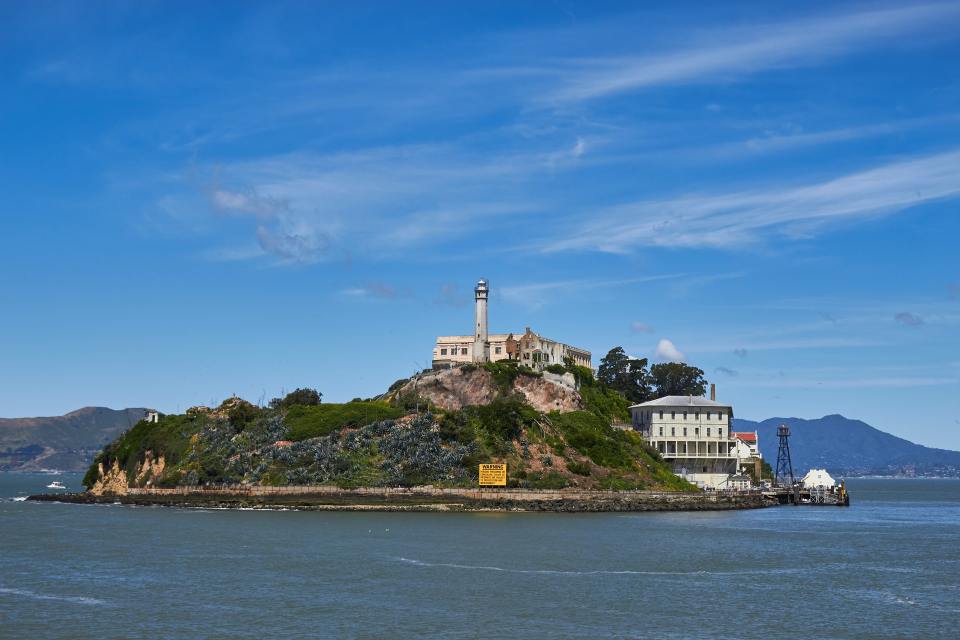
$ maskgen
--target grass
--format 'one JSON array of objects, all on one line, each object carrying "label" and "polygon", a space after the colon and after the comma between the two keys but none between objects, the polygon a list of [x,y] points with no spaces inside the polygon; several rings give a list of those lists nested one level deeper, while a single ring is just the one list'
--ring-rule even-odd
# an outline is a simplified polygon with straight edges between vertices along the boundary
[{"label": "grass", "polygon": [[324,404],[312,406],[292,406],[283,419],[288,428],[288,436],[290,440],[297,441],[328,435],[347,427],[358,427],[384,420],[399,418],[404,414],[404,410],[382,402],[372,401],[363,401],[343,404]]}]

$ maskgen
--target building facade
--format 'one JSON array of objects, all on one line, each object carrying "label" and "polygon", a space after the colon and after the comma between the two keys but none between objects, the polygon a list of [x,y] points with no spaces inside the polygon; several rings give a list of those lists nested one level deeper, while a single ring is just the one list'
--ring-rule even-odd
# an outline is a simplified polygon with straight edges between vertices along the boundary
[{"label": "building facade", "polygon": [[432,367],[436,369],[470,363],[514,360],[539,371],[552,364],[563,364],[568,357],[576,364],[592,368],[592,356],[589,351],[546,338],[527,327],[523,333],[488,334],[488,308],[489,286],[486,280],[480,280],[475,288],[475,312],[474,335],[458,335],[438,336],[433,350]]},{"label": "building facade", "polygon": [[703,397],[687,396],[669,396],[631,406],[632,425],[661,455],[671,466],[674,473],[703,488],[710,489],[733,489],[742,487],[741,466],[737,448],[738,439],[730,432],[733,416],[733,407]]}]

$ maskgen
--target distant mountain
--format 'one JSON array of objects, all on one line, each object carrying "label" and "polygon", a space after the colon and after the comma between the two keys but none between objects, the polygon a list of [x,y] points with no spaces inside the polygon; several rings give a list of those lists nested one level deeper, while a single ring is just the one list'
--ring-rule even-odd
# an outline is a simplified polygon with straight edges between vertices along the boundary
[{"label": "distant mountain", "polygon": [[795,474],[802,475],[811,468],[825,468],[833,474],[856,475],[960,476],[960,452],[926,447],[881,431],[861,421],[849,419],[841,415],[828,415],[819,419],[807,420],[796,418],[772,418],[759,422],[741,419],[734,419],[734,428],[739,431],[757,431],[761,450],[765,460],[775,467],[778,449],[777,426],[787,424],[791,430],[790,444],[791,456]]},{"label": "distant mountain", "polygon": [[101,448],[144,417],[146,408],[131,408],[120,410],[98,407],[85,407],[62,416],[26,418],[0,418],[0,471],[33,471],[45,469],[55,469],[63,471],[84,471]]}]

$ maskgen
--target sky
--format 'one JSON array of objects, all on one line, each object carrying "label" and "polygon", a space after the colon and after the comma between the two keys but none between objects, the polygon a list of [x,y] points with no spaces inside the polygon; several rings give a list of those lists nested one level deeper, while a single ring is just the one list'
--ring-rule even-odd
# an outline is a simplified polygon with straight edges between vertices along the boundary
[{"label": "sky", "polygon": [[154,407],[170,413],[237,394],[257,403],[303,385],[318,388],[327,402],[372,396],[429,364],[435,335],[472,332],[472,285],[489,278],[491,332],[534,330],[593,352],[594,364],[615,345],[652,362],[679,359],[701,368],[739,418],[818,417],[836,412],[928,446],[960,449],[960,3],[615,3],[561,2],[3,2],[0,16],[0,416],[57,415],[86,405]]}]

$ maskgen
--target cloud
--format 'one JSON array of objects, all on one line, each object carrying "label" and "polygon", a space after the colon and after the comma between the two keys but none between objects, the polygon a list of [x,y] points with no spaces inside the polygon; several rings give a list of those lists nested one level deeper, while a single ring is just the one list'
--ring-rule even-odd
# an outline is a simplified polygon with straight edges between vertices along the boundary
[{"label": "cloud", "polygon": [[953,151],[896,162],[803,187],[784,187],[707,195],[693,195],[664,200],[643,201],[624,204],[596,212],[586,224],[578,223],[541,247],[543,251],[586,250],[622,253],[639,246],[740,248],[775,232],[793,238],[810,237],[827,225],[852,221],[905,210],[927,203],[960,196],[960,150]]},{"label": "cloud", "polygon": [[894,315],[894,320],[898,323],[904,326],[915,327],[921,326],[925,323],[923,318],[910,312],[899,312]]},{"label": "cloud", "polygon": [[631,331],[638,333],[654,333],[654,327],[646,323],[638,321],[636,321],[631,324]]},{"label": "cloud", "polygon": [[256,236],[260,247],[267,253],[276,256],[282,264],[311,264],[319,261],[326,256],[332,246],[332,239],[329,235],[302,221],[281,220],[279,224],[272,227],[258,225],[256,229]]},{"label": "cloud", "polygon": [[679,362],[684,362],[686,358],[684,354],[668,339],[660,339],[658,343],[654,354],[654,358],[662,361]]},{"label": "cloud", "polygon": [[574,291],[592,290],[601,288],[624,287],[631,285],[683,278],[685,274],[664,274],[631,278],[603,279],[577,279],[531,283],[520,285],[509,285],[493,290],[495,295],[500,295],[505,300],[511,303],[536,307],[543,306],[561,294],[566,295]]},{"label": "cloud", "polygon": [[744,29],[713,30],[703,35],[703,42],[687,48],[643,56],[616,56],[598,59],[574,59],[555,66],[550,72],[562,74],[561,87],[547,95],[547,102],[565,102],[590,100],[656,86],[737,80],[741,76],[775,69],[814,65],[852,52],[876,42],[900,37],[904,34],[932,28],[943,28],[960,13],[960,8],[950,4],[916,5],[825,16],[776,24],[760,24]]},{"label": "cloud", "polygon": [[462,308],[468,305],[470,298],[469,294],[463,292],[455,285],[447,283],[441,286],[439,295],[435,302],[436,304],[458,308]]},{"label": "cloud", "polygon": [[247,214],[263,218],[273,217],[282,212],[289,210],[289,203],[283,199],[260,195],[255,190],[251,189],[247,192],[233,191],[221,188],[212,188],[209,193],[210,203],[215,211],[228,214]]},{"label": "cloud", "polygon": [[745,348],[737,348],[733,350],[733,354],[740,358],[745,358],[748,354],[748,350]]},{"label": "cloud", "polygon": [[715,368],[713,372],[727,375],[733,377],[739,376],[739,372],[735,370],[725,367],[720,366]]},{"label": "cloud", "polygon": [[372,298],[390,300],[398,298],[402,294],[393,287],[381,282],[373,282],[362,286],[349,288],[342,290],[341,294],[349,297],[370,299]]}]

